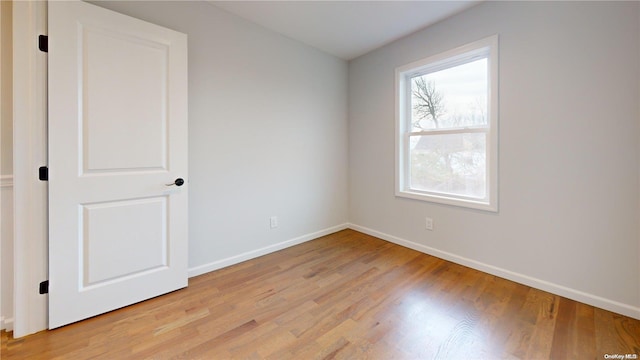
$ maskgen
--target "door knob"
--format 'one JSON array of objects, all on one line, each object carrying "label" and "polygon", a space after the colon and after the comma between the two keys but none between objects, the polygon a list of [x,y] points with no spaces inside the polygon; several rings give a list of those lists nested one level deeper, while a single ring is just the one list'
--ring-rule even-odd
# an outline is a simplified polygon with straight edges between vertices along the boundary
[{"label": "door knob", "polygon": [[180,178],[178,178],[173,182],[175,183],[166,184],[166,186],[171,186],[175,185],[178,186],[182,186],[184,183],[185,182],[184,179]]}]

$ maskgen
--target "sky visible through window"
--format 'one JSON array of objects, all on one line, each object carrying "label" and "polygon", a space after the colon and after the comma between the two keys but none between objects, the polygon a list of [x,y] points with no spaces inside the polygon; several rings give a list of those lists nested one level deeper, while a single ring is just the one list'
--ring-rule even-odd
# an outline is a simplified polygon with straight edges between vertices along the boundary
[{"label": "sky visible through window", "polygon": [[[416,91],[416,82],[422,79],[429,85],[433,86],[433,91],[441,97],[441,112],[438,116],[439,128],[456,128],[483,125],[487,125],[487,59],[483,58],[465,64],[426,74],[412,79],[412,92]],[[420,100],[412,95],[413,122],[419,121],[419,127],[414,127],[414,131],[436,129],[436,124],[431,117],[420,119],[421,115],[416,112],[416,103]]]}]

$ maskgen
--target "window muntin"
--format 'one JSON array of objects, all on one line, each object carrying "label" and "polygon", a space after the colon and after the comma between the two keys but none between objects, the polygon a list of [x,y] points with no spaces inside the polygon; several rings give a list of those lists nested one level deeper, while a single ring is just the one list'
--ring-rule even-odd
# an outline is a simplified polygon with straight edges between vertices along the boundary
[{"label": "window muntin", "polygon": [[497,210],[497,102],[497,37],[492,37],[397,69],[397,125],[398,145],[397,152],[396,195],[437,202],[495,211]]}]

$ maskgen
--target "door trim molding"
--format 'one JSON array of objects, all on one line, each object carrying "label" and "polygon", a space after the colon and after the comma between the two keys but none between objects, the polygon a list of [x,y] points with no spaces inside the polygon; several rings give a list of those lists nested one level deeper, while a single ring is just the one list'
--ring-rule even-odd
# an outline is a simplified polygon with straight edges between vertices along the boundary
[{"label": "door trim molding", "polygon": [[[46,54],[39,51],[37,45],[38,35],[47,33],[47,1],[13,1],[13,44],[19,45],[13,47],[13,123],[14,147],[13,151],[14,175],[14,288],[13,337],[17,338],[46,329],[47,325],[47,296],[38,294],[38,284],[47,278],[48,269],[47,248],[47,184],[38,180],[38,168],[46,164],[47,159],[46,116]],[[33,44],[26,47],[22,44]]]}]

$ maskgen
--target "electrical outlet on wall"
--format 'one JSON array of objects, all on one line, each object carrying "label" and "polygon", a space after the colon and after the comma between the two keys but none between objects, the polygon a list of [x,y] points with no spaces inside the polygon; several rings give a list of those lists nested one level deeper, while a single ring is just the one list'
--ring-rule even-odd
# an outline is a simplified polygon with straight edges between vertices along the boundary
[{"label": "electrical outlet on wall", "polygon": [[271,216],[270,219],[270,228],[273,229],[278,227],[278,220],[277,216]]},{"label": "electrical outlet on wall", "polygon": [[428,217],[427,216],[425,223],[425,228],[428,230],[432,231],[433,229],[433,219]]}]

